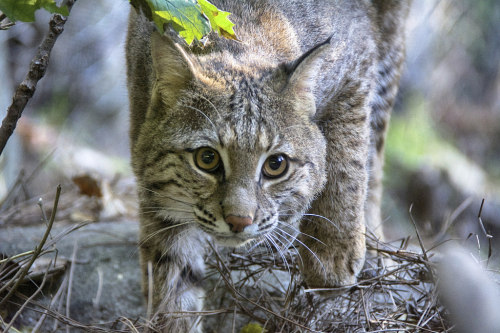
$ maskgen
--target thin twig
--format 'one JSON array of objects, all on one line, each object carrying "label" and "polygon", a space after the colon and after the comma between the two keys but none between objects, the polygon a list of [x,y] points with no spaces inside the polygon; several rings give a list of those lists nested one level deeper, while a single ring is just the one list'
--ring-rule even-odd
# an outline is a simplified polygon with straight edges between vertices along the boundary
[{"label": "thin twig", "polygon": [[139,332],[135,326],[131,321],[130,319],[123,317],[121,317],[120,320],[122,322],[129,328],[131,332],[135,333],[139,333]]},{"label": "thin twig", "polygon": [[6,262],[15,260],[25,256],[32,255],[34,252],[34,250],[30,250],[30,251],[23,252],[13,256],[0,260],[0,264],[6,263]]},{"label": "thin twig", "polygon": [[[1,330],[2,326],[6,325],[6,324],[3,320],[1,315],[0,317],[0,328]],[[13,327],[11,327],[10,330],[11,330],[15,333],[22,333],[22,332],[18,330]],[[6,331],[2,329],[1,332],[6,332]]]},{"label": "thin twig", "polygon": [[93,306],[96,311],[99,307],[100,300],[102,292],[103,282],[103,273],[101,268],[99,267],[97,268],[98,278],[98,285],[96,294],[95,298],[92,299]]},{"label": "thin twig", "polygon": [[411,204],[409,210],[410,218],[414,226],[418,241],[420,246],[425,260],[428,261],[427,252],[424,247],[422,239],[418,230],[417,225],[413,217],[412,212],[413,204]]},{"label": "thin twig", "polygon": [[485,200],[483,197],[481,204],[478,215],[478,221],[480,225],[481,229],[483,232],[486,238],[492,238],[493,236],[489,234],[486,230],[483,222],[481,217],[484,204]]},{"label": "thin twig", "polygon": [[[78,245],[77,246],[78,241],[75,241],[72,255],[71,260],[71,264],[69,274],[66,302],[66,317],[70,318],[71,296],[72,285],[73,283],[74,269],[76,265],[76,256]],[[67,333],[69,333],[71,328],[67,324],[66,329]]]},{"label": "thin twig", "polygon": [[[15,25],[15,22],[11,22],[7,17],[5,14],[1,13],[0,16],[0,30],[6,30]],[[6,21],[4,24],[4,20]]]},{"label": "thin twig", "polygon": [[[290,323],[304,330],[315,332],[320,332],[305,326],[293,320],[286,318],[272,310],[271,310],[252,300],[244,296],[240,291],[235,288],[233,284],[231,284],[230,279],[223,273],[221,275],[227,285],[233,293],[235,295],[247,302],[268,313],[280,319]],[[216,250],[212,244],[210,245],[216,256],[217,261],[225,268],[226,272],[228,272],[227,268],[223,262],[223,261],[219,254]]]},{"label": "thin twig", "polygon": [[35,249],[31,259],[29,263],[25,266],[21,272],[20,276],[17,280],[15,284],[4,298],[0,303],[0,307],[9,299],[16,290],[20,283],[21,283],[31,267],[40,254],[52,228],[55,218],[59,201],[61,191],[61,187],[59,184],[56,191],[56,195],[53,208],[51,217],[48,225],[44,235],[41,241]]},{"label": "thin twig", "polygon": [[485,201],[485,199],[483,197],[478,215],[478,221],[483,232],[488,241],[488,248],[487,263],[487,267],[490,259],[492,255],[492,240],[493,236],[486,231],[484,224],[481,217],[484,203]]},{"label": "thin twig", "polygon": [[[52,299],[48,307],[50,310],[55,303],[59,301],[59,299],[63,292],[66,286],[68,280],[68,276],[66,274],[61,284],[56,293]],[[37,333],[40,328],[43,324],[47,316],[48,310],[45,310],[44,312],[33,328],[32,332],[30,333]]]},{"label": "thin twig", "polygon": [[37,289],[23,304],[12,318],[9,324],[5,327],[5,332],[9,332],[9,330],[14,322],[24,309],[26,306],[28,304],[40,293],[44,286],[49,272],[50,264],[45,273],[42,281],[40,285]]},{"label": "thin twig", "polygon": [[154,289],[153,280],[153,266],[151,261],[147,261],[148,279],[148,293],[147,308],[146,317],[149,321],[150,320],[152,319],[153,299],[153,287]]}]

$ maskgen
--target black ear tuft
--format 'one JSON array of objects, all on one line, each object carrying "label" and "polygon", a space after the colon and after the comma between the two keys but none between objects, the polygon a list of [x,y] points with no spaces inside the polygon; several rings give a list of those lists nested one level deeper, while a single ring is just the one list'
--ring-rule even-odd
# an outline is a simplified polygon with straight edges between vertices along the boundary
[{"label": "black ear tuft", "polygon": [[327,40],[316,45],[301,55],[300,57],[293,61],[284,65],[284,71],[287,77],[287,88],[299,94],[303,92],[306,93],[310,92],[314,87],[315,82],[314,79],[318,71],[320,66],[324,60],[330,58],[326,55],[332,51],[331,43],[332,37],[331,35]]},{"label": "black ear tuft", "polygon": [[[330,37],[323,42],[320,43],[316,45],[304,53],[297,59],[289,63],[285,64],[285,68],[284,69],[287,74],[290,75],[294,73],[300,65],[310,57],[315,58],[317,57],[318,49],[321,49],[323,46],[330,45],[333,35],[330,36]],[[322,51],[318,52],[322,54]]]}]

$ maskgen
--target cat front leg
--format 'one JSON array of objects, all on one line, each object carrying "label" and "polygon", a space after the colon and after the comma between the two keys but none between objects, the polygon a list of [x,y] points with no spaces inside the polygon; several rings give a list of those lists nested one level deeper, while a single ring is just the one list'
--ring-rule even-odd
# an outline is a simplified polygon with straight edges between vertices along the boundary
[{"label": "cat front leg", "polygon": [[202,327],[199,317],[187,312],[194,312],[201,311],[203,306],[204,291],[201,285],[204,275],[204,263],[203,258],[204,250],[203,243],[197,236],[197,231],[180,227],[169,229],[164,233],[158,232],[156,225],[166,229],[164,220],[159,225],[158,221],[152,223],[143,221],[141,228],[141,244],[140,249],[143,291],[148,304],[152,306],[152,321],[155,327],[161,328],[161,332],[202,332]]},{"label": "cat front leg", "polygon": [[[357,275],[363,266],[365,257],[365,213],[364,209],[368,183],[368,170],[369,126],[368,112],[363,94],[353,93],[346,103],[336,104],[350,106],[342,110],[337,110],[322,125],[322,130],[327,140],[326,163],[327,182],[323,191],[317,199],[313,202],[308,214],[301,220],[302,241],[306,245],[301,248],[303,267],[303,277],[310,288],[337,287],[355,284]],[[350,108],[357,104],[359,108]]]}]

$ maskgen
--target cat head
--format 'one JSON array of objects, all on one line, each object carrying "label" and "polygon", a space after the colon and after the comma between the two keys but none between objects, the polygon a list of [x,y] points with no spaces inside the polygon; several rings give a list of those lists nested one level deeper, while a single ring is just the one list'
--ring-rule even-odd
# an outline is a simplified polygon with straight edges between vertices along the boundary
[{"label": "cat head", "polygon": [[238,246],[253,240],[264,240],[280,245],[295,234],[297,222],[325,185],[325,140],[315,120],[316,112],[312,87],[323,47],[329,47],[327,42],[310,50],[294,61],[277,65],[258,58],[250,59],[236,53],[222,52],[205,55],[193,55],[169,39],[154,32],[151,41],[152,64],[155,79],[151,102],[135,148],[142,156],[134,162],[141,191],[142,210],[154,213],[158,219],[175,223],[186,223],[201,229],[223,245]]}]

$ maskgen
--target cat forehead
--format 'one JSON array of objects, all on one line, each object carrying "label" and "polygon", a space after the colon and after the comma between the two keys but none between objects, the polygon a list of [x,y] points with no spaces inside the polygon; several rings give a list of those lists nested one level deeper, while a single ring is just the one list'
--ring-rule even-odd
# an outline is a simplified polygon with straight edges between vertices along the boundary
[{"label": "cat forehead", "polygon": [[201,123],[184,123],[181,129],[171,132],[172,135],[168,140],[180,148],[190,147],[191,148],[196,148],[204,146],[217,147],[222,147],[236,151],[242,150],[251,151],[267,151],[277,146],[286,144],[283,138],[275,128],[270,127],[264,122],[259,122],[252,119],[242,119],[236,122],[217,119],[211,120],[207,117],[205,120],[199,119]]},{"label": "cat forehead", "polygon": [[275,129],[269,128],[266,124],[255,121],[241,121],[236,124],[224,123],[219,129],[218,135],[221,145],[229,148],[238,150],[242,148],[251,151],[268,151],[283,142],[282,136],[276,133]]},{"label": "cat forehead", "polygon": [[292,104],[285,96],[281,96],[269,85],[269,76],[263,75],[248,76],[240,73],[240,75],[232,74],[230,79],[220,79],[218,85],[210,87],[200,82],[189,90],[180,100],[175,114],[176,122],[184,123],[191,135],[187,135],[191,141],[205,140],[209,143],[217,144],[228,147],[233,146],[239,149],[261,149],[268,150],[272,147],[285,144],[293,134],[287,132],[287,128],[307,127],[311,125],[310,120],[300,116],[294,109]]},{"label": "cat forehead", "polygon": [[283,132],[283,124],[279,124],[275,119],[263,116],[263,112],[247,105],[240,105],[236,107],[227,105],[223,106],[215,101],[209,106],[205,104],[196,106],[188,105],[180,106],[179,111],[173,114],[165,123],[170,141],[179,148],[188,147],[194,148],[203,146],[220,147],[225,147],[231,150],[268,151],[274,147],[285,144]]}]

